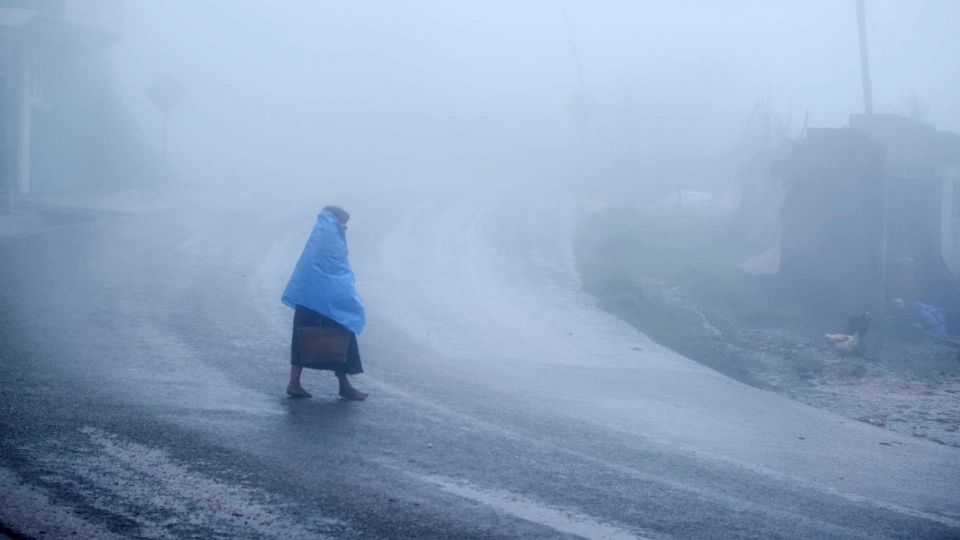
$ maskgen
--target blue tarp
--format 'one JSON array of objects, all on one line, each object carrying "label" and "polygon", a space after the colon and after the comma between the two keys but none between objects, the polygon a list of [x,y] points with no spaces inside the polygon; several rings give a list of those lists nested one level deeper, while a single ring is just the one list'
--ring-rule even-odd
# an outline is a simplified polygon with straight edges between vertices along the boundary
[{"label": "blue tarp", "polygon": [[946,311],[941,308],[918,302],[914,302],[913,306],[915,315],[925,330],[933,333],[934,335],[942,337],[947,335],[946,326]]},{"label": "blue tarp", "polygon": [[301,305],[337,322],[358,335],[365,325],[365,313],[362,301],[356,290],[354,274],[350,268],[344,226],[332,212],[325,210],[318,215],[316,223],[283,294],[282,302],[292,308]]}]

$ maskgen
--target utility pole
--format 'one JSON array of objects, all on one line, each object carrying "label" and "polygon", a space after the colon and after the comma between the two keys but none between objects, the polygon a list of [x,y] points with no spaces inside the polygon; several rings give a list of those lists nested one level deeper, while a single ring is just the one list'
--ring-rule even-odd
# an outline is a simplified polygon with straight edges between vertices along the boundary
[{"label": "utility pole", "polygon": [[581,145],[585,145],[587,136],[588,127],[592,111],[591,97],[587,91],[583,75],[580,58],[570,21],[566,9],[562,7],[562,13],[569,42],[577,73],[578,86],[579,90],[569,101],[569,111],[573,119],[577,126]]},{"label": "utility pole", "polygon": [[[886,302],[887,294],[888,266],[888,234],[889,212],[889,200],[890,196],[887,176],[883,175],[880,180],[882,195],[882,204],[880,229],[880,281],[877,296],[878,307],[881,313],[885,313],[887,308]],[[863,96],[865,115],[873,115],[873,105],[872,88],[869,67],[869,59],[867,39],[865,0],[856,0]]]},{"label": "utility pole", "polygon": [[586,89],[581,66],[579,54],[576,44],[572,29],[566,9],[564,8],[562,11],[569,42],[576,67],[580,92],[584,94],[586,93]]},{"label": "utility pole", "polygon": [[866,25],[865,0],[856,0],[859,40],[862,85],[865,113],[869,115],[873,115],[873,103],[871,79],[870,75]]}]

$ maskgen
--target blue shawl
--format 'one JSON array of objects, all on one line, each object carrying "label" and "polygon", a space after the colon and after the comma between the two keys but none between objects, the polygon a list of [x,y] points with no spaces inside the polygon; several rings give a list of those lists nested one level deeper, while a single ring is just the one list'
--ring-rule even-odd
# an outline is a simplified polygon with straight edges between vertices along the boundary
[{"label": "blue shawl", "polygon": [[318,215],[316,223],[283,294],[281,302],[292,308],[301,305],[335,321],[354,333],[359,335],[365,324],[365,310],[355,287],[355,278],[348,261],[348,252],[345,235],[345,227],[333,213],[325,210]]}]

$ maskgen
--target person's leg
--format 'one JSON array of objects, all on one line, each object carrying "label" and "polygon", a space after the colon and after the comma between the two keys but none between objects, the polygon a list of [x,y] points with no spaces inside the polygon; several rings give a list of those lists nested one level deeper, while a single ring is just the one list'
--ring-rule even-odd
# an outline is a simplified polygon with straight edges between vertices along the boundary
[{"label": "person's leg", "polygon": [[346,374],[358,374],[363,372],[362,366],[360,358],[358,342],[355,334],[351,334],[348,349],[347,360],[343,366],[336,371],[339,384],[339,392],[340,396],[346,399],[361,401],[367,398],[368,394],[360,391],[353,387]]},{"label": "person's leg", "polygon": [[307,314],[306,310],[300,306],[297,306],[294,317],[291,345],[291,366],[289,383],[286,391],[291,397],[302,398],[308,398],[312,396],[301,387],[300,379],[302,368],[299,364],[300,360],[300,353],[299,342],[297,334],[297,329],[303,325],[303,320]]},{"label": "person's leg", "polygon": [[368,394],[360,391],[353,387],[345,373],[337,372],[336,374],[339,384],[339,395],[346,399],[360,401],[365,400],[368,396]]},{"label": "person's leg", "polygon": [[301,387],[300,378],[302,370],[302,366],[291,365],[290,378],[286,392],[292,397],[305,398],[313,397],[312,396]]}]

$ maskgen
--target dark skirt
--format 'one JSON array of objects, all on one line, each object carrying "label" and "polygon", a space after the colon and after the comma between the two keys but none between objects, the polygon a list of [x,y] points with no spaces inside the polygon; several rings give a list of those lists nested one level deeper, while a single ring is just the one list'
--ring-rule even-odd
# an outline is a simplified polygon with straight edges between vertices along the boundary
[{"label": "dark skirt", "polygon": [[338,327],[350,333],[350,340],[347,355],[347,359],[344,364],[326,367],[303,366],[309,368],[335,371],[338,376],[344,374],[355,375],[363,372],[356,335],[331,319],[305,307],[297,305],[293,325],[293,333],[291,347],[291,365],[300,367],[300,349],[297,337],[297,329],[302,326]]}]

